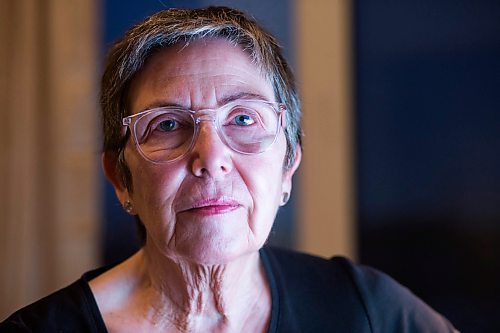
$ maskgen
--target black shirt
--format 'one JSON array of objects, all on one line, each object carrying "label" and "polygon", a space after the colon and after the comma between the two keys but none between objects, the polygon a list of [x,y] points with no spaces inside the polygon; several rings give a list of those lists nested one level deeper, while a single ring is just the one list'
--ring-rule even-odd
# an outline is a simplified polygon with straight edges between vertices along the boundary
[{"label": "black shirt", "polygon": [[[317,332],[388,333],[417,332],[455,332],[451,324],[410,292],[386,275],[370,268],[357,265],[342,257],[326,259],[295,252],[266,247],[261,250],[260,254],[270,285],[272,300],[271,320],[268,333]],[[105,325],[88,283],[92,279],[106,271],[109,267],[87,272],[76,282],[16,312],[0,324],[0,332],[89,332],[102,333],[107,332]]]}]

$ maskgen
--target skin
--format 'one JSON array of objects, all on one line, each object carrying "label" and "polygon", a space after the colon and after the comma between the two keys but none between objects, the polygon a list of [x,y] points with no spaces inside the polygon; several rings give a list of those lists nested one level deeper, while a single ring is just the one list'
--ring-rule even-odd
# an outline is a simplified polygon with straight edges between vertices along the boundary
[{"label": "skin", "polygon": [[[146,227],[147,239],[145,246],[128,260],[91,281],[90,285],[109,331],[189,332],[228,331],[265,332],[269,323],[271,300],[268,283],[257,253],[267,239],[284,192],[291,193],[292,177],[300,162],[300,149],[297,149],[296,162],[291,168],[283,170],[287,142],[282,130],[277,140],[266,152],[256,155],[244,155],[233,151],[221,142],[212,123],[202,121],[199,136],[192,150],[181,160],[167,164],[155,164],[143,159],[130,139],[125,149],[125,160],[132,174],[133,192],[129,192],[116,173],[115,158],[104,153],[103,164],[107,176],[114,186],[117,195],[122,204],[127,200],[132,203],[132,214],[138,214]],[[132,114],[158,106],[174,105],[193,110],[216,108],[234,99],[243,97],[275,101],[272,87],[242,49],[223,40],[210,39],[169,47],[154,54],[134,79],[130,87],[128,105]]]}]

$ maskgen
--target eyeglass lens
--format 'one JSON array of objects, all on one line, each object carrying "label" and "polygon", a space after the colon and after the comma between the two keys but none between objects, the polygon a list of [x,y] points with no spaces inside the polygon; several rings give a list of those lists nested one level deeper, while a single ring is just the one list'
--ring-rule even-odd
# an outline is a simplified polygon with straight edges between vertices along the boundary
[{"label": "eyeglass lens", "polygon": [[[134,126],[134,133],[136,137],[136,141],[143,154],[149,159],[156,162],[163,162],[175,160],[183,155],[190,149],[196,134],[196,124],[202,120],[188,111],[180,109],[160,108],[136,118]],[[218,133],[224,143],[232,149],[238,152],[248,154],[254,154],[262,152],[274,142],[279,129],[279,115],[271,105],[260,101],[246,101],[220,108],[215,112],[215,124]]]}]

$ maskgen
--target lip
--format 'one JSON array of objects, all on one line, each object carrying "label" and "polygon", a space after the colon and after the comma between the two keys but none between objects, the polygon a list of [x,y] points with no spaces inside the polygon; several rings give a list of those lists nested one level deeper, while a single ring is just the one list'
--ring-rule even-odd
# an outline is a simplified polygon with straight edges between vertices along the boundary
[{"label": "lip", "polygon": [[204,216],[217,215],[228,213],[237,209],[242,206],[239,202],[231,198],[223,197],[218,198],[213,198],[196,201],[190,204],[190,206],[186,209],[181,210],[179,213],[188,213],[200,215]]}]

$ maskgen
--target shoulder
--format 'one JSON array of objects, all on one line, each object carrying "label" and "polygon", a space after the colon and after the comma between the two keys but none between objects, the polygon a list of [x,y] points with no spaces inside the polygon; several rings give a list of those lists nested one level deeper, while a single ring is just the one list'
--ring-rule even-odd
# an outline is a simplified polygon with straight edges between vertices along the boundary
[{"label": "shoulder", "polygon": [[300,252],[272,247],[265,247],[262,251],[262,257],[264,261],[268,262],[272,269],[288,282],[296,282],[297,280],[301,283],[307,280],[323,281],[326,284],[322,286],[328,288],[334,285],[352,285],[353,281],[351,275],[352,268],[356,265],[345,257],[334,257],[329,259]]},{"label": "shoulder", "polygon": [[85,277],[94,271],[85,274],[82,278],[76,281],[70,285],[51,294],[17,311],[0,324],[0,332],[102,332],[103,324],[100,320],[99,312]]},{"label": "shoulder", "polygon": [[[356,264],[344,257],[335,257],[328,259],[292,251],[270,248],[264,250],[277,271],[283,276],[282,280],[293,288],[311,291],[315,291],[316,297],[321,297],[326,304],[322,305],[331,311],[343,311],[343,319],[350,318],[358,325],[368,326],[370,332],[454,332],[452,325],[442,316],[431,308],[406,288],[387,275],[375,269],[365,266]],[[313,286],[303,286],[312,282]]]},{"label": "shoulder", "polygon": [[349,277],[342,266],[341,259],[332,261],[327,259],[302,253],[274,248],[264,248],[261,252],[262,260],[276,282],[277,297],[273,299],[273,306],[279,306],[279,321],[288,327],[282,331],[298,332],[302,331],[311,332],[320,331],[351,332],[363,333],[370,332],[365,310]]},{"label": "shoulder", "polygon": [[366,308],[372,326],[382,328],[383,331],[392,332],[400,331],[409,332],[457,332],[449,322],[440,314],[434,310],[409,290],[384,273],[370,267],[355,264],[349,261],[345,261],[345,268],[352,279]]}]

